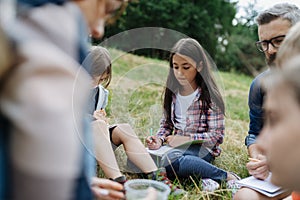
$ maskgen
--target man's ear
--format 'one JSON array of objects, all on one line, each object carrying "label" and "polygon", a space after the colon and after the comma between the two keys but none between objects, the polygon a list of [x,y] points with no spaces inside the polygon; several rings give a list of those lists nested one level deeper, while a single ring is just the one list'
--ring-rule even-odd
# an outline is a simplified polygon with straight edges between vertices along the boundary
[{"label": "man's ear", "polygon": [[203,61],[200,61],[198,65],[197,66],[197,71],[200,72],[202,71],[203,67]]}]

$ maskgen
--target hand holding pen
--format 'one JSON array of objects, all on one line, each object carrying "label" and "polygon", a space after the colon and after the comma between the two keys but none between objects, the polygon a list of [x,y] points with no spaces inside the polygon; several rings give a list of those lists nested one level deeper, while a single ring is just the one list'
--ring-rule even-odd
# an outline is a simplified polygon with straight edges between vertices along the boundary
[{"label": "hand holding pen", "polygon": [[269,175],[269,169],[267,164],[267,160],[265,156],[260,154],[255,158],[249,158],[250,161],[248,162],[246,166],[249,172],[249,174],[253,175],[255,178],[265,180]]},{"label": "hand holding pen", "polygon": [[149,149],[154,149],[152,150],[159,149],[162,145],[161,138],[160,140],[157,136],[153,136],[153,130],[151,127],[150,132],[150,136],[147,137],[146,142]]}]

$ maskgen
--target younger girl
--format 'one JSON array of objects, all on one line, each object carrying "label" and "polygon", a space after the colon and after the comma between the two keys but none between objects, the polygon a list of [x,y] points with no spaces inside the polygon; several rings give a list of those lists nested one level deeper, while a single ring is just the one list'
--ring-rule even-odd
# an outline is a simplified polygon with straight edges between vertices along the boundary
[{"label": "younger girl", "polygon": [[[165,163],[168,176],[172,177],[187,178],[191,176],[204,179],[203,186],[209,183],[215,184],[214,180],[218,182],[224,181],[235,180],[239,178],[232,173],[227,172],[211,164],[215,157],[219,156],[221,152],[219,145],[223,142],[224,132],[224,117],[225,109],[222,97],[212,75],[211,68],[214,64],[202,47],[196,40],[189,38],[178,40],[172,50],[170,57],[170,68],[165,90],[164,95],[164,115],[161,121],[159,130],[156,136],[147,138],[147,144],[150,149],[158,149],[165,143],[172,147],[176,147],[189,142],[193,144],[184,148],[181,146],[173,151],[167,153]],[[218,188],[218,183],[216,187],[210,190]]]},{"label": "younger girl", "polygon": [[91,67],[90,70],[93,80],[93,84],[94,88],[92,94],[92,106],[90,109],[90,113],[94,118],[92,124],[94,136],[94,143],[96,159],[107,177],[118,182],[124,183],[126,181],[126,177],[120,172],[113,150],[123,143],[123,145],[126,153],[130,161],[136,166],[149,178],[161,181],[170,186],[172,191],[175,195],[183,193],[184,191],[172,185],[170,181],[168,180],[164,169],[158,169],[151,157],[146,150],[145,147],[139,139],[129,124],[121,124],[109,125],[106,116],[105,109],[108,99],[108,90],[104,89],[109,85],[111,78],[111,60],[108,51],[102,47],[93,47],[85,60],[84,64]]}]

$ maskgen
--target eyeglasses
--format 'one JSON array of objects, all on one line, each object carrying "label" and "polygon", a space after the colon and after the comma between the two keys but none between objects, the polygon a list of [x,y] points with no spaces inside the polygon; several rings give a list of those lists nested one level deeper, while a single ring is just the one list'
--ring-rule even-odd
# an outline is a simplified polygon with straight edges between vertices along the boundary
[{"label": "eyeglasses", "polygon": [[270,44],[275,48],[279,48],[281,44],[285,37],[285,35],[279,35],[281,36],[277,36],[273,38],[272,38],[269,40],[258,41],[255,43],[258,50],[262,52],[268,51],[269,47],[269,43]]}]

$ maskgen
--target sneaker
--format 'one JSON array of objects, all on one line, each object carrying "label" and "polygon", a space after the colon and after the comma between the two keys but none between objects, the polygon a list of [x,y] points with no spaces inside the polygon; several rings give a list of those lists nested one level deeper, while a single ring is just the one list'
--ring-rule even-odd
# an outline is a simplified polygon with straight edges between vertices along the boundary
[{"label": "sneaker", "polygon": [[173,185],[169,179],[168,178],[166,172],[164,168],[162,168],[158,169],[159,170],[152,172],[154,173],[150,173],[150,176],[152,177],[148,177],[152,179],[152,180],[156,180],[162,182],[170,187],[171,191],[171,194],[176,195],[181,195],[186,193],[186,191],[182,189],[178,186]]},{"label": "sneaker", "polygon": [[242,179],[236,174],[232,172],[228,172],[235,177],[235,180],[230,180],[226,182],[226,185],[227,189],[230,189],[232,193],[232,198],[233,198],[235,194],[241,187],[242,186],[238,183],[239,182],[237,181]]},{"label": "sneaker", "polygon": [[230,189],[237,190],[241,188],[240,184],[236,181],[238,180],[231,180],[227,181],[226,185],[227,189]]},{"label": "sneaker", "polygon": [[227,181],[226,186],[228,189],[236,189],[236,190],[240,188],[240,185],[236,182],[242,179],[236,174],[232,172],[228,172],[236,179],[234,179]]},{"label": "sneaker", "polygon": [[236,193],[241,187],[240,183],[239,185],[237,181],[238,180],[230,180],[228,181],[227,181],[226,185],[227,189],[231,190],[231,194],[232,198],[233,200],[233,198]]},{"label": "sneaker", "polygon": [[215,181],[211,179],[207,178],[203,179],[202,178],[202,182],[201,186],[203,191],[212,192],[216,190],[220,187],[219,183],[218,183]]},{"label": "sneaker", "polygon": [[238,175],[233,172],[228,172],[235,178],[236,182],[237,180],[241,180],[241,179]]}]

